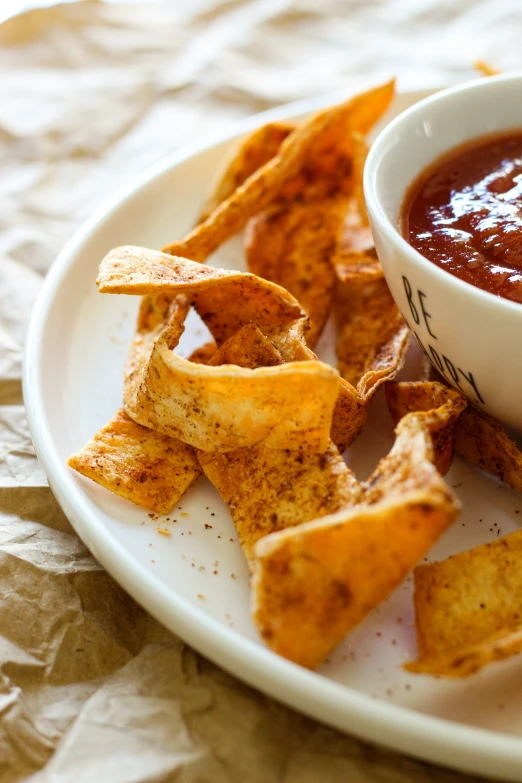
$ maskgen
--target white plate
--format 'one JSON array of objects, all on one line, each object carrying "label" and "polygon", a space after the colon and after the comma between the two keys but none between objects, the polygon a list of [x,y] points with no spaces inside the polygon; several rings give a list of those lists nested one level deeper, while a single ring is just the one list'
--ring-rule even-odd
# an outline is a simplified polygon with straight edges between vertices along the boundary
[{"label": "white plate", "polygon": [[[346,96],[332,95],[276,109],[238,124],[228,136],[186,149],[163,162],[93,216],[67,245],[50,271],[30,323],[25,366],[24,394],[33,441],[55,495],[86,545],[121,585],[155,617],[205,655],[250,684],[301,711],[342,730],[422,758],[469,771],[522,781],[522,713],[517,690],[522,681],[522,660],[518,658],[494,665],[470,679],[456,682],[405,674],[399,665],[416,654],[410,578],[347,639],[317,673],[307,671],[273,654],[261,643],[249,617],[248,571],[229,514],[212,486],[202,477],[186,495],[175,511],[169,539],[155,532],[157,524],[138,508],[114,496],[68,469],[64,461],[112,416],[121,404],[123,361],[133,329],[138,297],[99,296],[94,283],[100,258],[115,245],[132,244],[157,248],[181,236],[192,224],[219,161],[234,139],[267,120],[298,117]],[[464,502],[464,514],[429,556],[444,557],[517,529],[522,498],[457,460],[448,478]],[[350,451],[348,461],[363,479],[392,443],[391,425],[381,398],[376,400],[365,432]],[[222,248],[212,263],[240,268],[243,263],[239,238]],[[182,341],[185,354],[203,341],[201,325],[195,318]],[[406,93],[398,96],[392,114],[406,108],[426,93]],[[326,334],[323,354],[333,355]]]}]

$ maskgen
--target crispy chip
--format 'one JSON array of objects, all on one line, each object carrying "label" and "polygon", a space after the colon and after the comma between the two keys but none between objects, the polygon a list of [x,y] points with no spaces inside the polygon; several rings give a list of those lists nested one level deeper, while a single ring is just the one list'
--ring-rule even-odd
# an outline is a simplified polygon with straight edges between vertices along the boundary
[{"label": "crispy chip", "polygon": [[[269,533],[327,515],[355,502],[360,491],[358,483],[342,459],[336,447],[331,442],[324,455],[306,451],[294,451],[270,449],[262,445],[239,449],[223,454],[198,452],[198,458],[205,473],[216,488],[227,505],[235,524],[242,547],[252,567],[253,547],[257,540]],[[243,367],[265,366],[283,358],[264,334],[254,325],[247,325],[222,346],[212,360],[217,364],[229,363],[232,359]]]},{"label": "crispy chip", "polygon": [[398,585],[455,518],[459,509],[458,502],[430,462],[434,455],[430,431],[442,426],[446,413],[441,409],[430,418],[411,413],[400,422],[394,447],[362,489],[358,505],[312,522],[271,534],[259,540],[254,549],[253,616],[261,635],[274,651],[306,667],[315,668],[354,627]]},{"label": "crispy chip", "polygon": [[481,60],[476,60],[473,67],[483,75],[487,77],[488,76],[492,76],[500,74],[502,71],[498,70],[485,61]]},{"label": "crispy chip", "polygon": [[254,544],[268,534],[331,514],[353,503],[359,491],[357,481],[346,465],[335,446],[331,444],[324,454],[308,452],[269,449],[262,445],[240,449],[223,454],[198,452],[199,460],[205,474],[216,488],[227,505],[235,524],[240,542],[248,559],[252,562]]},{"label": "crispy chip", "polygon": [[278,331],[295,320],[306,317],[297,300],[284,289],[277,285],[248,273],[213,268],[182,258],[176,258],[166,254],[144,248],[130,246],[113,249],[101,262],[97,283],[100,293],[129,294],[183,294],[192,300],[197,310],[219,344],[227,339],[246,323],[254,320],[266,334]]},{"label": "crispy chip", "polygon": [[[324,195],[324,183],[332,190],[338,189],[351,171],[351,158],[353,150],[353,133],[358,132],[365,135],[388,107],[394,95],[394,81],[385,84],[355,96],[345,103],[320,112],[290,134],[282,144],[277,155],[256,171],[210,214],[208,218],[180,241],[165,247],[164,252],[198,261],[205,261],[222,243],[242,229],[250,217],[261,212],[272,202],[281,197],[291,198],[296,188],[301,188],[304,180],[319,180]],[[291,192],[283,193],[287,185],[291,185]]]},{"label": "crispy chip", "polygon": [[307,344],[313,348],[319,338],[332,306],[335,276],[331,261],[344,220],[346,201],[345,196],[338,196],[326,200],[301,202],[295,201],[271,209],[252,218],[246,226],[245,247],[248,266],[252,273],[285,287],[300,303],[310,318],[311,328],[307,335]]},{"label": "crispy chip", "polygon": [[217,350],[217,346],[214,340],[206,343],[192,352],[188,359],[191,362],[199,364],[209,364],[212,358]]},{"label": "crispy chip", "polygon": [[337,345],[338,367],[342,377],[356,387],[361,395],[367,394],[375,385],[391,378],[399,368],[408,344],[408,330],[384,280],[339,286],[336,304],[336,315],[341,331]]},{"label": "crispy chip", "polygon": [[179,340],[189,305],[182,296],[172,302],[169,320],[153,332],[137,333],[130,351],[125,378],[124,404],[127,412],[135,421],[201,449],[211,451],[226,451],[263,442],[269,448],[305,448],[322,453],[328,446],[332,414],[338,392],[338,376],[332,368],[317,361],[305,361],[251,370],[229,364],[222,366],[212,366],[193,363],[176,355],[173,351]]},{"label": "crispy chip", "polygon": [[337,320],[341,328],[337,346],[339,368],[343,381],[334,417],[332,438],[342,451],[356,438],[364,424],[373,395],[384,382],[393,379],[402,366],[409,344],[409,332],[391,296],[384,280],[338,285],[336,308]]},{"label": "crispy chip", "polygon": [[[495,419],[469,404],[456,423],[455,450],[468,461],[476,465],[485,472],[498,478],[513,489],[522,492],[522,451],[517,445],[507,434],[503,426]],[[438,381],[448,386],[448,382],[436,370],[428,359],[424,357],[421,373],[422,377]]]},{"label": "crispy chip", "polygon": [[411,672],[454,677],[469,676],[494,660],[501,660],[522,651],[522,567],[522,529],[505,537],[442,561],[420,566],[415,569],[415,608],[419,657],[417,661],[407,664],[405,668]]},{"label": "crispy chip", "polygon": [[332,260],[337,279],[341,282],[351,282],[356,283],[377,281],[383,278],[384,274],[376,253],[375,248],[371,247],[366,250],[347,250],[342,249],[338,250]]},{"label": "crispy chip", "polygon": [[226,199],[256,171],[274,157],[278,152],[282,142],[295,128],[295,124],[288,122],[269,123],[255,130],[233,147],[229,155],[224,159],[216,178],[216,182],[203,210],[198,222],[204,222],[214,209]]},{"label": "crispy chip", "polygon": [[440,474],[445,476],[452,463],[455,444],[455,426],[466,406],[466,399],[461,393],[439,382],[419,381],[415,382],[387,383],[385,387],[386,398],[394,423],[398,422],[402,417],[411,412],[425,412],[425,416],[431,416],[434,409],[445,407],[448,415],[444,426],[438,431],[432,429],[432,437],[435,450],[435,464]]},{"label": "crispy chip", "polygon": [[70,467],[114,493],[143,507],[160,514],[168,513],[202,471],[193,449],[180,441],[137,424],[122,409],[79,451],[71,456],[68,461]]},{"label": "crispy chip", "polygon": [[455,447],[458,453],[488,473],[499,478],[503,482],[517,491],[522,492],[522,453],[518,446],[511,440],[500,423],[493,418],[469,405],[457,423]]},{"label": "crispy chip", "polygon": [[267,367],[283,364],[284,360],[281,354],[255,323],[251,322],[246,324],[222,345],[209,362],[210,367],[228,364],[253,369],[260,367]]}]

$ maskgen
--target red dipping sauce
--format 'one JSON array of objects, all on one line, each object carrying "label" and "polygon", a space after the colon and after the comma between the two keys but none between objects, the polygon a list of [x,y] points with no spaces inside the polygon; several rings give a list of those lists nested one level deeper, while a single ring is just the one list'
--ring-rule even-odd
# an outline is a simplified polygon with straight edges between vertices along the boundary
[{"label": "red dipping sauce", "polygon": [[403,205],[402,224],[403,235],[414,248],[436,265],[467,282],[501,297],[522,303],[522,132],[483,138],[450,152],[428,168],[410,188]]}]

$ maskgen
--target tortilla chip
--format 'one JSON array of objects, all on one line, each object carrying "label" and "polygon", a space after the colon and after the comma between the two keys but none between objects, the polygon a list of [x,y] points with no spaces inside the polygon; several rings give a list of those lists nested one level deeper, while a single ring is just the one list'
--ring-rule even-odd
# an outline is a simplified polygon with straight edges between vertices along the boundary
[{"label": "tortilla chip", "polygon": [[119,496],[145,508],[160,514],[169,513],[175,504],[201,473],[201,468],[192,448],[177,440],[137,424],[121,409],[81,450],[71,456],[68,461],[69,466],[78,472]]},{"label": "tortilla chip", "polygon": [[332,368],[318,361],[305,361],[251,370],[229,364],[222,366],[195,364],[172,353],[181,335],[189,304],[182,296],[172,303],[169,321],[151,333],[137,333],[130,351],[125,376],[124,406],[128,414],[137,422],[203,450],[225,451],[254,445],[262,441],[269,448],[302,448],[323,452],[328,446],[332,414],[338,392],[338,376]]},{"label": "tortilla chip", "polygon": [[376,253],[375,248],[372,247],[366,250],[345,250],[341,249],[337,251],[332,260],[337,279],[341,282],[357,284],[363,282],[371,282],[383,279],[384,274]]},{"label": "tortilla chip", "polygon": [[324,455],[306,451],[293,451],[269,449],[262,445],[240,449],[224,454],[213,454],[198,452],[199,460],[205,474],[216,488],[228,507],[235,524],[240,542],[249,561],[253,564],[253,549],[256,542],[268,534],[331,514],[353,503],[359,489],[357,481],[346,465],[335,446],[331,443]]},{"label": "tortilla chip", "polygon": [[457,677],[469,676],[494,660],[500,660],[522,651],[522,569],[520,565],[522,557],[522,529],[512,534],[442,561],[420,566],[415,569],[415,608],[419,659],[404,666],[410,672]]},{"label": "tortilla chip", "polygon": [[[243,550],[252,568],[253,548],[256,541],[269,533],[332,513],[355,501],[360,489],[357,481],[342,459],[336,447],[331,442],[324,455],[311,452],[269,449],[262,444],[248,448],[243,448],[222,454],[198,452],[198,458],[205,474],[216,488],[227,505],[234,521]],[[283,361],[281,355],[255,325],[247,325],[220,348],[213,360],[218,365],[232,360],[244,367],[267,366],[276,360]]]},{"label": "tortilla chip", "polygon": [[502,71],[498,70],[485,61],[477,60],[474,64],[474,68],[478,71],[484,76],[492,76],[500,74]]},{"label": "tortilla chip", "polygon": [[395,424],[409,412],[424,412],[427,417],[432,416],[434,410],[443,407],[447,412],[448,416],[443,427],[437,431],[431,431],[435,450],[435,464],[440,474],[445,475],[451,466],[454,454],[456,425],[467,404],[465,397],[459,392],[441,383],[426,381],[389,383],[385,386],[386,401]]},{"label": "tortilla chip", "polygon": [[[507,434],[502,424],[492,417],[469,404],[458,419],[456,426],[455,451],[485,472],[496,477],[516,491],[522,492],[522,451],[517,445]],[[424,357],[421,373],[422,377],[436,380],[450,388],[446,380],[437,371],[428,359]]]},{"label": "tortilla chip", "polygon": [[246,226],[245,247],[248,268],[255,274],[282,286],[295,296],[310,318],[311,328],[307,335],[307,344],[313,348],[321,333],[331,310],[335,279],[331,261],[343,223],[347,199],[342,195],[327,200],[306,202],[295,201],[285,205],[275,207],[252,218]]},{"label": "tortilla chip", "polygon": [[306,315],[295,298],[280,286],[247,273],[213,268],[182,258],[177,258],[149,249],[129,246],[113,249],[101,262],[97,283],[100,293],[153,295],[161,292],[163,296],[181,294],[190,298],[199,314],[219,344],[235,334],[246,322],[255,321],[264,333],[268,334],[281,329],[298,318],[306,319]]},{"label": "tortilla chip", "polygon": [[[201,262],[206,260],[221,244],[243,228],[249,218],[261,212],[272,202],[281,198],[291,198],[296,188],[302,189],[303,181],[310,179],[320,182],[323,196],[326,188],[334,191],[342,187],[351,169],[351,159],[353,148],[352,134],[357,131],[365,135],[388,107],[394,95],[394,82],[392,81],[351,98],[343,104],[324,110],[307,121],[288,136],[282,144],[277,155],[256,171],[210,214],[208,218],[180,241],[164,247],[164,252]],[[285,193],[285,186],[291,185],[291,193]]]},{"label": "tortilla chip", "polygon": [[401,365],[408,346],[408,329],[390,293],[384,279],[373,282],[352,283],[338,288],[336,307],[337,320],[341,330],[337,345],[338,367],[341,376],[355,387],[362,396],[366,395],[372,388],[395,375]]},{"label": "tortilla chip", "polygon": [[209,362],[210,367],[228,364],[253,369],[260,367],[267,367],[283,364],[284,360],[280,353],[254,322],[250,322],[245,325],[222,345]]},{"label": "tortilla chip", "polygon": [[194,350],[188,358],[188,361],[198,364],[209,364],[217,349],[217,344],[213,340],[206,343],[200,347]]},{"label": "tortilla chip", "polygon": [[522,452],[506,433],[503,427],[498,421],[470,405],[462,415],[457,423],[455,447],[458,453],[486,472],[496,477],[513,489],[522,492]]},{"label": "tortilla chip", "polygon": [[355,628],[374,607],[391,593],[456,517],[459,510],[458,502],[431,462],[434,456],[430,430],[441,426],[447,413],[442,409],[431,419],[410,413],[399,423],[395,446],[366,483],[362,484],[358,505],[312,522],[271,534],[259,540],[254,548],[253,618],[262,636],[274,651],[306,667],[315,668],[351,630]]},{"label": "tortilla chip", "polygon": [[393,379],[402,366],[409,344],[409,331],[391,296],[384,279],[374,282],[353,282],[338,286],[336,301],[336,312],[340,333],[337,345],[338,367],[342,377],[342,387],[334,416],[332,438],[342,451],[356,438],[365,422],[371,401],[378,388],[385,382]]},{"label": "tortilla chip", "polygon": [[248,178],[269,161],[278,153],[281,144],[290,133],[295,130],[295,124],[288,122],[270,123],[255,130],[233,147],[230,153],[224,160],[216,178],[216,182],[200,216],[199,223],[205,221],[218,205],[231,196],[237,188],[243,184]]}]

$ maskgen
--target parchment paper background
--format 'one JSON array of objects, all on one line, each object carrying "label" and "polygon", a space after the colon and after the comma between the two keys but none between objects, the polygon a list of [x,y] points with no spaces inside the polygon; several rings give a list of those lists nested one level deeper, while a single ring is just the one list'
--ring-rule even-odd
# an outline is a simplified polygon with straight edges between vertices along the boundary
[{"label": "parchment paper background", "polygon": [[35,783],[174,783],[411,783],[463,781],[470,779],[409,760],[343,736],[302,717],[249,689],[190,650],[143,612],[96,563],[77,538],[46,485],[45,477],[35,458],[25,422],[20,383],[24,330],[45,272],[70,234],[105,198],[149,164],[187,141],[272,105],[365,82],[370,74],[398,75],[403,86],[422,86],[472,76],[471,63],[480,56],[505,70],[522,66],[522,17],[518,0],[221,0],[179,0],[166,6],[146,3],[106,5],[94,1],[35,10],[0,26],[0,783],[28,780]]}]

